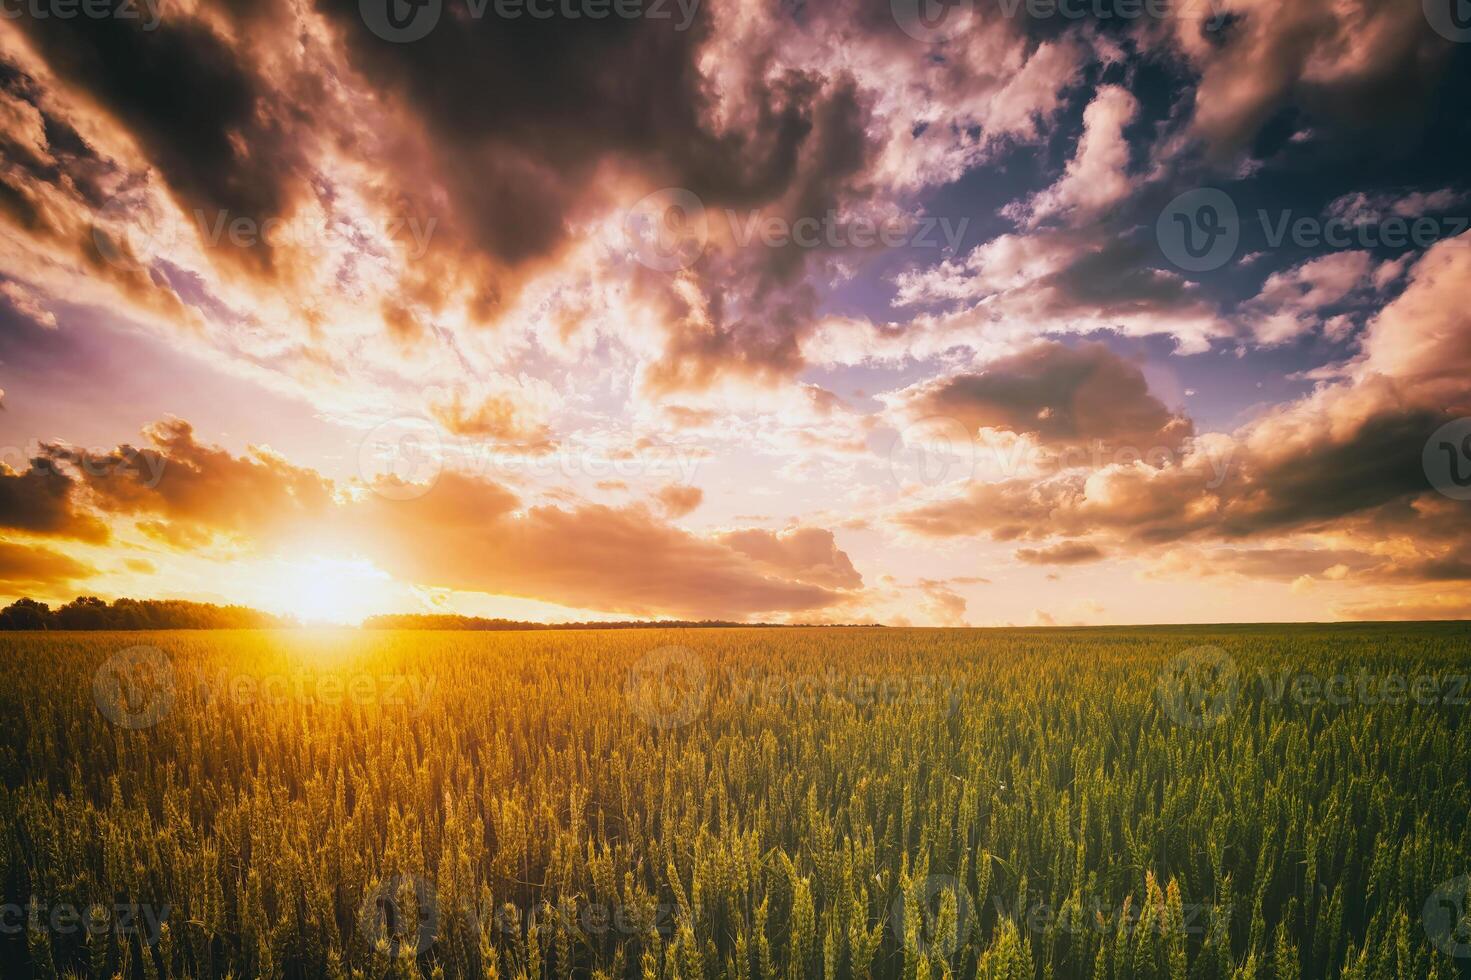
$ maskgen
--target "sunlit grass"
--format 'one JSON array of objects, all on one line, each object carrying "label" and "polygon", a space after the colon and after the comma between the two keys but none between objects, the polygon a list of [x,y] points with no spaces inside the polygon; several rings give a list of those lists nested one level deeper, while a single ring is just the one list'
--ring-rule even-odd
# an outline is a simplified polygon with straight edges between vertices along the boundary
[{"label": "sunlit grass", "polygon": [[[18,670],[0,694],[7,739],[0,749],[3,902],[24,906],[138,905],[156,914],[159,934],[25,929],[0,936],[0,956],[42,975],[305,976],[886,976],[1104,977],[1457,976],[1427,911],[1442,885],[1471,870],[1468,709],[1443,685],[1435,702],[1301,699],[1277,683],[1284,676],[1456,677],[1468,671],[1464,627],[1402,627],[944,631],[844,629],[493,633],[297,631],[6,636],[1,643]],[[1175,690],[1182,675],[1233,689]]]}]

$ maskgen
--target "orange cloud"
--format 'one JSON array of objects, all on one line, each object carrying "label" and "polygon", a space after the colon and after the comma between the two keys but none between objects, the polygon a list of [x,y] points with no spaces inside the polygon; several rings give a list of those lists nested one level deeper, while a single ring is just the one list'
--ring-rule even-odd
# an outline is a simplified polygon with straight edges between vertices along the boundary
[{"label": "orange cloud", "polygon": [[765,532],[741,532],[710,540],[667,524],[639,506],[617,508],[593,504],[520,508],[516,497],[498,485],[447,472],[428,495],[410,501],[367,498],[343,514],[355,542],[381,567],[399,577],[423,585],[530,598],[629,614],[742,619],[771,614],[800,615],[832,606],[843,598],[839,590],[861,584],[844,554],[832,546],[831,533],[814,529],[765,540]]},{"label": "orange cloud", "polygon": [[[1350,554],[1328,564],[1371,567],[1375,581],[1409,583],[1460,580],[1471,567],[1471,534],[1464,520],[1464,507],[1432,491],[1421,458],[1426,441],[1441,424],[1469,411],[1464,379],[1471,368],[1471,316],[1457,292],[1471,271],[1470,234],[1435,246],[1411,269],[1408,288],[1370,322],[1360,357],[1347,367],[1344,378],[1263,416],[1230,435],[1201,436],[1187,442],[1179,459],[1069,471],[1048,480],[1011,479],[971,485],[963,496],[903,511],[895,518],[901,527],[924,536],[945,537],[986,533],[998,540],[1102,535],[1124,553],[1143,554],[1170,541],[1268,539],[1296,533],[1332,534]],[[1017,552],[1020,560],[1033,561],[1091,546],[1071,543]],[[1011,390],[1005,378],[988,383],[999,390]],[[1365,558],[1394,547],[1394,557]],[[1248,572],[1256,564],[1236,562],[1236,568]],[[1302,564],[1279,555],[1286,568]]]},{"label": "orange cloud", "polygon": [[0,593],[9,596],[32,595],[53,595],[72,586],[74,581],[91,577],[98,573],[96,568],[51,549],[30,546],[7,541],[0,541]]},{"label": "orange cloud", "polygon": [[704,494],[699,487],[676,484],[671,484],[661,488],[655,493],[655,497],[670,517],[675,519],[685,516],[697,508],[703,500]]},{"label": "orange cloud", "polygon": [[[338,488],[322,476],[261,448],[241,457],[198,441],[189,422],[173,419],[148,428],[149,448],[122,447],[110,453],[88,453],[58,445],[49,447],[50,459],[84,474],[85,500],[101,514],[135,517],[141,531],[173,548],[196,549],[218,534],[269,552],[292,548],[300,535],[318,535],[344,542],[391,574],[420,586],[530,598],[569,606],[644,616],[669,615],[687,618],[801,617],[841,603],[862,581],[828,531],[812,528],[740,532],[709,538],[680,529],[639,505],[616,508],[573,500],[565,505],[526,505],[515,493],[498,484],[449,470],[413,499],[391,499],[368,487]],[[675,486],[660,493],[667,508],[698,504],[699,488]]]},{"label": "orange cloud", "polygon": [[37,535],[72,538],[92,543],[105,542],[109,536],[106,524],[79,508],[77,481],[54,465],[51,460],[41,457],[32,461],[26,470],[19,472],[0,462],[0,527]]}]

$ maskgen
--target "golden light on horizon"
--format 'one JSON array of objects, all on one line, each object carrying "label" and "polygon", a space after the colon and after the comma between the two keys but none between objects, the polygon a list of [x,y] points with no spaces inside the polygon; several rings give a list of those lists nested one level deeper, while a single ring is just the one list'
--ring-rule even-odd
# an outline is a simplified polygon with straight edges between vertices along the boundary
[{"label": "golden light on horizon", "polygon": [[322,556],[311,556],[305,558],[272,562],[267,570],[271,580],[263,591],[261,604],[267,611],[292,616],[306,624],[355,625],[368,616],[384,611],[392,577],[366,559]]}]

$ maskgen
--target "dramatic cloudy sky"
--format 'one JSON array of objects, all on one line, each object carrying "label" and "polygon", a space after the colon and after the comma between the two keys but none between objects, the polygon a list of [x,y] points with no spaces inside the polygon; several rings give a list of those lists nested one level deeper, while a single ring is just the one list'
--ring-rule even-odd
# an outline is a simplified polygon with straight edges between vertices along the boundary
[{"label": "dramatic cloudy sky", "polygon": [[0,595],[185,597],[342,619],[377,611],[447,611],[541,619],[643,617],[954,624],[1445,618],[1471,613],[1471,384],[1471,31],[1448,0],[970,0],[835,0],[815,4],[746,0],[16,0],[0,19]]}]

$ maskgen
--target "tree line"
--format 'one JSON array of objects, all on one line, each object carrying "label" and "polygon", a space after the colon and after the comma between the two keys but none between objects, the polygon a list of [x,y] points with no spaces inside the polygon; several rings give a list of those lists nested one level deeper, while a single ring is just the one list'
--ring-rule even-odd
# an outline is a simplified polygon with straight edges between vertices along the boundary
[{"label": "tree line", "polygon": [[293,618],[278,616],[239,605],[219,605],[181,600],[144,600],[120,598],[109,603],[95,596],[83,596],[53,609],[46,603],[27,598],[20,599],[0,611],[0,630],[130,630],[278,628],[298,625]]}]

